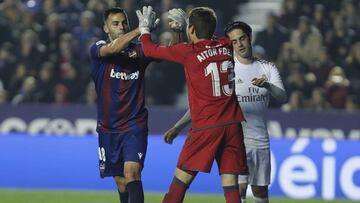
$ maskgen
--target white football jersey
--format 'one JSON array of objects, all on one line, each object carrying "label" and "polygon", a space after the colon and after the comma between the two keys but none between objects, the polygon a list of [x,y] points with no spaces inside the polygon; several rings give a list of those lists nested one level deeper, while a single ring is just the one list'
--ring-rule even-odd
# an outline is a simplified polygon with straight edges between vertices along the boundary
[{"label": "white football jersey", "polygon": [[252,79],[264,77],[270,83],[284,90],[284,87],[277,69],[274,64],[262,59],[255,58],[251,64],[241,64],[234,56],[235,65],[234,69],[235,75],[235,89],[238,101],[245,116],[246,122],[243,122],[244,138],[244,143],[247,148],[253,148],[264,149],[269,148],[269,136],[265,120],[265,115],[269,104],[270,92],[265,88],[258,87],[252,84]]}]

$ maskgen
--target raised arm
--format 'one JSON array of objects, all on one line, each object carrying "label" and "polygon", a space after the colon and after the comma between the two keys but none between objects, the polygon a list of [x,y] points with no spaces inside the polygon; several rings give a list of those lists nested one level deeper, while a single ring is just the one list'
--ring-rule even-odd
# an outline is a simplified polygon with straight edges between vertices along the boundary
[{"label": "raised arm", "polygon": [[125,34],[120,36],[111,42],[102,46],[99,51],[100,57],[103,57],[116,54],[119,53],[129,45],[131,41],[135,39],[136,37],[140,35],[140,32],[138,28],[135,29]]},{"label": "raised arm", "polygon": [[179,44],[172,46],[160,46],[152,42],[150,33],[153,27],[156,23],[156,14],[153,10],[151,6],[144,6],[141,13],[140,9],[136,11],[139,22],[139,28],[141,35],[141,40],[143,49],[145,56],[153,58],[158,59],[166,60],[182,64],[185,62],[186,48],[186,44]]}]

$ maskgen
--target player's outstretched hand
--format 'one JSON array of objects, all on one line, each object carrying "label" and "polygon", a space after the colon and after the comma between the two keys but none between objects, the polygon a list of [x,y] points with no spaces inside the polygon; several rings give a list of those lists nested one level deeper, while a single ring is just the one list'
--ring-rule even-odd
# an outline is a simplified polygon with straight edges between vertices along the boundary
[{"label": "player's outstretched hand", "polygon": [[182,32],[186,30],[187,23],[188,19],[188,17],[184,10],[183,10],[180,8],[176,8],[169,10],[168,14],[169,24],[170,28],[176,32]]},{"label": "player's outstretched hand", "polygon": [[173,140],[177,137],[180,131],[180,130],[174,127],[170,129],[166,132],[165,133],[163,136],[165,142],[169,144],[172,144]]},{"label": "player's outstretched hand", "polygon": [[265,88],[269,86],[269,82],[268,84],[266,77],[264,76],[260,78],[254,78],[251,80],[253,85],[260,87],[265,87]]},{"label": "player's outstretched hand", "polygon": [[160,20],[159,18],[156,18],[156,14],[151,6],[143,6],[142,12],[139,10],[136,11],[137,16],[139,21],[139,25],[138,27],[141,33],[142,34],[146,33],[150,33],[151,30],[155,29],[155,27],[159,24]]}]

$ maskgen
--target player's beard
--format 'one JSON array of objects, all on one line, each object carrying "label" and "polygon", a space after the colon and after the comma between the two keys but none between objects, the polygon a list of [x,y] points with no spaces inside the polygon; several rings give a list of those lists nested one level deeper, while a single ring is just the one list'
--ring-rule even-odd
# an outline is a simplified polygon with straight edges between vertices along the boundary
[{"label": "player's beard", "polygon": [[113,40],[127,33],[126,30],[118,30],[120,31],[116,31],[112,32],[111,36]]},{"label": "player's beard", "polygon": [[243,47],[244,50],[240,51],[240,48],[238,52],[240,56],[240,57],[244,58],[249,59],[252,57],[252,53],[251,55],[252,50],[251,46],[249,47]]}]

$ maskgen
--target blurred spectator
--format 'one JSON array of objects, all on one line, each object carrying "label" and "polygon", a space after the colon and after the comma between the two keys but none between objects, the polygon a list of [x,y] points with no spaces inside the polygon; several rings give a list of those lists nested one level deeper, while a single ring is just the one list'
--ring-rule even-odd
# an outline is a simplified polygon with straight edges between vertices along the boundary
[{"label": "blurred spectator", "polygon": [[256,39],[254,44],[262,46],[265,50],[265,54],[267,59],[272,61],[276,61],[279,52],[282,44],[286,41],[288,40],[287,30],[283,27],[278,24],[277,22],[277,18],[274,13],[270,13],[267,15],[265,29],[257,34],[255,39]]},{"label": "blurred spectator", "polygon": [[39,39],[37,33],[32,30],[29,29],[22,33],[21,37],[20,46],[18,52],[19,60],[23,62],[26,66],[29,74],[34,76],[39,69],[39,68],[43,61],[45,61],[46,57],[46,48],[43,44],[39,42]]},{"label": "blurred spectator", "polygon": [[[103,11],[109,7],[120,6],[127,10],[130,19],[134,22],[131,27],[137,27],[137,19],[135,10],[140,8],[145,4],[152,5],[157,13],[161,15],[162,23],[155,31],[154,37],[164,45],[168,44],[171,39],[166,12],[171,8],[180,7],[187,11],[195,6],[209,6],[215,8],[218,18],[217,35],[223,35],[222,27],[224,23],[231,21],[237,11],[238,4],[247,0],[230,0],[223,3],[215,0],[201,1],[149,0],[145,1],[127,0],[120,1],[110,0],[46,0],[36,1],[35,5],[19,0],[2,0],[0,4],[0,78],[2,85],[0,92],[0,103],[13,101],[16,94],[21,96],[26,78],[36,77],[36,87],[33,102],[56,102],[62,104],[70,102],[82,102],[90,105],[94,102],[93,87],[89,82],[90,74],[88,55],[88,45],[104,35],[101,31],[103,24]],[[327,103],[333,108],[349,111],[359,110],[360,92],[360,5],[358,0],[331,1],[327,0],[283,0],[281,13],[277,16],[272,13],[266,17],[266,27],[255,36],[253,50],[255,55],[275,61],[289,95],[293,98],[289,103],[289,109],[306,108],[316,111],[329,109]],[[161,62],[150,66],[147,71],[147,103],[172,105],[178,103],[186,104],[186,101],[176,101],[180,98],[188,99],[180,96],[184,89],[184,75],[182,67],[174,63]],[[345,76],[331,77],[330,73],[334,66],[341,66]],[[335,83],[342,77],[344,83]],[[303,103],[297,106],[293,103]],[[270,103],[270,107],[276,107]]]},{"label": "blurred spectator", "polygon": [[301,14],[300,10],[298,6],[298,1],[296,0],[284,0],[282,5],[280,17],[279,15],[279,23],[287,28],[292,30],[295,29],[295,28],[298,23],[298,18]]},{"label": "blurred spectator", "polygon": [[302,62],[307,63],[305,64],[309,65],[319,59],[319,54],[318,50],[321,48],[322,44],[322,37],[318,30],[315,27],[311,26],[310,21],[307,17],[303,16],[302,15],[299,19],[298,28],[291,33],[291,38],[290,40],[291,46],[294,52],[298,55]]},{"label": "blurred spectator", "polygon": [[67,100],[70,102],[77,102],[80,97],[82,94],[83,86],[82,82],[78,78],[78,72],[73,65],[74,64],[68,63],[63,63],[60,67],[60,81],[67,89],[66,94],[67,92]]},{"label": "blurred spectator", "polygon": [[96,92],[95,85],[93,81],[92,81],[88,83],[86,89],[85,96],[82,102],[90,106],[92,106],[96,105],[97,97]]},{"label": "blurred spectator", "polygon": [[295,91],[299,91],[303,92],[306,97],[308,97],[311,95],[312,89],[315,84],[316,80],[316,78],[314,75],[304,74],[304,71],[302,71],[303,67],[300,63],[293,63],[289,68],[290,70],[289,75],[286,79],[284,84],[286,88],[288,93],[294,92]]},{"label": "blurred spectator", "polygon": [[0,79],[0,105],[3,104],[7,103],[7,93],[5,89],[4,88],[2,81]]},{"label": "blurred spectator", "polygon": [[56,105],[64,105],[68,104],[68,88],[63,84],[61,83],[57,83],[59,84],[56,84],[53,90],[53,103]]},{"label": "blurred spectator", "polygon": [[360,41],[358,42],[357,42],[353,45],[349,56],[347,59],[345,66],[344,65],[345,72],[350,81],[351,87],[354,94],[359,96],[360,94]]},{"label": "blurred spectator", "polygon": [[38,15],[39,17],[39,21],[44,22],[47,17],[48,16],[52,14],[56,14],[56,8],[55,3],[56,3],[55,1],[57,0],[43,0],[42,3],[42,12]]},{"label": "blurred spectator", "polygon": [[[86,45],[87,45],[90,40],[94,38],[98,38],[101,36],[102,32],[99,28],[95,26],[95,16],[93,12],[91,11],[86,10],[81,13],[80,21],[80,25],[74,28],[73,30],[73,34],[77,41],[79,46],[80,50],[88,50]],[[80,60],[85,61],[87,58],[88,52],[80,52]]]},{"label": "blurred spectator", "polygon": [[325,87],[327,98],[333,109],[345,109],[346,98],[350,95],[350,83],[348,79],[346,77],[344,72],[342,68],[338,66],[334,66],[330,71],[328,79],[325,84]]},{"label": "blurred spectator", "polygon": [[326,46],[327,46],[331,57],[337,65],[343,65],[342,63],[346,57],[350,48],[352,43],[354,42],[355,34],[354,30],[348,28],[345,23],[344,20],[343,16],[340,14],[336,14],[333,20],[333,30],[328,31],[326,34],[325,40]]},{"label": "blurred spectator", "polygon": [[[122,0],[120,4],[120,8],[121,6],[126,12],[128,16],[128,21],[132,23],[129,23],[130,27],[131,30],[136,28],[138,24],[137,25],[138,19],[136,13],[135,14],[136,9],[140,9],[137,6],[137,1],[135,0]],[[143,5],[139,4],[141,5],[140,7],[141,9]],[[153,5],[153,7],[156,7],[156,6]],[[157,14],[160,15],[160,14],[161,13]],[[154,9],[157,10],[156,8]]]},{"label": "blurred spectator", "polygon": [[50,103],[52,100],[52,92],[54,88],[55,83],[54,72],[55,67],[53,63],[51,62],[44,62],[41,67],[38,77],[36,92],[36,96],[38,101],[42,103]]},{"label": "blurred spectator", "polygon": [[359,110],[359,102],[356,97],[355,95],[351,95],[347,96],[345,104],[345,111],[350,112],[354,112]]},{"label": "blurred spectator", "polygon": [[311,97],[309,99],[308,104],[307,104],[309,109],[313,111],[319,112],[323,111],[327,111],[331,109],[330,105],[327,101],[324,89],[319,87],[317,87],[313,89]]},{"label": "blurred spectator", "polygon": [[35,96],[36,80],[34,77],[30,76],[23,80],[23,82],[20,90],[14,97],[11,103],[14,104],[26,103],[35,102],[37,101],[37,98]]},{"label": "blurred spectator", "polygon": [[289,42],[285,42],[282,46],[276,63],[282,78],[286,78],[289,74],[289,70],[293,63],[297,63],[299,59],[298,58],[298,57],[293,50],[290,43]]},{"label": "blurred spectator", "polygon": [[78,23],[79,17],[84,8],[84,5],[78,0],[59,0],[59,3],[56,8],[58,8],[55,10],[59,13],[60,13],[61,18],[65,24],[66,30],[71,30],[76,26],[80,24]]},{"label": "blurred spectator", "polygon": [[252,49],[253,49],[253,56],[259,58],[267,58],[265,49],[261,46],[259,45],[254,45]]},{"label": "blurred spectator", "polygon": [[27,69],[25,65],[26,64],[20,63],[16,65],[16,68],[14,73],[10,79],[9,86],[9,98],[13,98],[17,93],[21,87],[22,84],[26,77],[27,73]]},{"label": "blurred spectator", "polygon": [[36,18],[36,14],[27,10],[24,11],[22,15],[22,20],[20,24],[19,23],[20,32],[23,32],[28,29],[34,30],[37,33],[41,32],[43,28],[44,27],[40,24],[39,23]]},{"label": "blurred spectator", "polygon": [[6,42],[0,45],[0,82],[1,80],[4,84],[4,86],[3,87],[7,89],[9,88],[10,78],[9,76],[13,74],[14,70],[13,70],[16,64],[16,57],[13,52],[14,46],[10,42]]},{"label": "blurred spectator", "polygon": [[306,107],[306,103],[305,98],[302,92],[300,91],[295,91],[291,93],[288,100],[288,103],[284,104],[281,108],[282,110],[287,112],[290,111],[295,111],[303,109]]},{"label": "blurred spectator", "polygon": [[78,59],[80,58],[78,54],[79,54],[80,47],[77,46],[77,43],[74,37],[71,33],[63,33],[60,37],[59,47],[60,49],[58,53],[58,57],[57,61],[60,65],[64,63],[71,63],[76,64],[77,67],[79,62],[80,64],[80,62]]},{"label": "blurred spectator", "polygon": [[53,13],[49,15],[48,15],[46,19],[45,27],[44,28],[40,34],[40,38],[41,40],[47,48],[47,53],[51,61],[56,62],[56,54],[59,50],[59,44],[60,36],[66,31],[61,27],[60,17],[57,13]]},{"label": "blurred spectator", "polygon": [[[97,16],[95,19],[96,28],[97,27],[102,27],[103,25],[103,12],[108,8],[113,7],[116,5],[115,0],[89,0],[86,5],[86,8],[91,11]],[[132,11],[130,12],[135,12],[133,11]]]},{"label": "blurred spectator", "polygon": [[329,73],[331,69],[334,65],[334,63],[329,56],[328,52],[326,47],[322,47],[319,51],[319,60],[314,62],[310,67],[310,71],[315,74],[316,78],[316,85],[322,87],[324,87],[324,85],[326,81],[328,78]]},{"label": "blurred spectator", "polygon": [[314,8],[313,15],[313,23],[316,28],[320,31],[322,35],[325,35],[326,31],[327,31],[331,28],[331,24],[329,21],[327,15],[326,17],[325,9],[324,5],[320,4],[316,4]]},{"label": "blurred spectator", "polygon": [[[149,104],[166,105],[170,105],[174,103],[177,95],[183,91],[183,85],[185,82],[185,78],[183,68],[181,65],[174,63],[166,61],[162,61],[161,63],[151,63],[147,69],[146,80],[146,102]],[[170,44],[173,35],[169,32],[163,32],[160,36],[160,45],[166,45]]]},{"label": "blurred spectator", "polygon": [[[13,39],[12,42],[15,42],[17,37],[18,39],[21,33],[19,24],[20,25],[23,18],[23,13],[25,12],[23,7],[19,1],[9,0],[4,0],[0,5],[0,18],[4,20],[7,24],[7,26],[2,26],[6,29],[5,30],[1,30],[1,36],[4,35],[9,35],[4,37],[4,39],[9,40]],[[6,32],[3,31],[8,31]]]},{"label": "blurred spectator", "polygon": [[[360,20],[359,22],[360,16],[360,12],[358,7],[359,5],[359,1],[357,0],[344,0],[343,2],[342,0],[342,5],[341,14],[344,16],[346,24],[349,28],[357,29],[360,25]],[[356,4],[357,2],[357,6]]]}]

